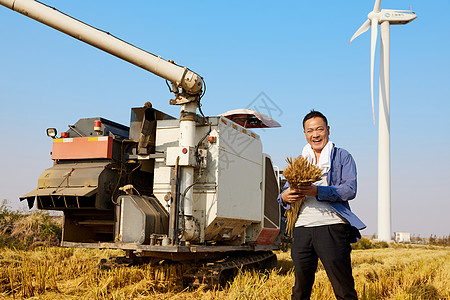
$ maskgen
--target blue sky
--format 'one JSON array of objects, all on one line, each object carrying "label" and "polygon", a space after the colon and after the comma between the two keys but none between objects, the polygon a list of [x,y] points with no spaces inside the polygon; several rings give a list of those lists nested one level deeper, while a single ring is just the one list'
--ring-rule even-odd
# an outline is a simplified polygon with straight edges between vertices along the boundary
[{"label": "blue sky", "polygon": [[[352,153],[357,163],[359,184],[358,197],[350,203],[352,208],[369,227],[361,233],[370,235],[377,232],[377,151],[378,127],[372,124],[369,81],[370,35],[368,31],[348,45],[349,39],[362,24],[373,7],[373,1],[228,1],[224,2],[148,1],[68,1],[44,0],[45,3],[89,24],[107,31],[145,50],[188,67],[205,78],[208,88],[202,104],[205,115],[216,115],[235,108],[245,108],[253,102],[259,105],[261,112],[271,114],[284,127],[276,129],[256,130],[263,140],[264,150],[283,169],[286,157],[300,154],[305,141],[301,128],[301,119],[311,109],[321,110],[328,117],[331,128],[331,140]],[[57,127],[61,132],[80,118],[101,116],[124,124],[129,124],[130,109],[149,101],[157,108],[175,116],[179,115],[179,108],[168,105],[171,96],[163,79],[5,8],[0,6],[0,127],[3,133],[0,175],[0,199],[8,199],[13,207],[20,207],[18,197],[34,189],[41,172],[52,165],[49,155],[52,142],[45,134],[46,127]],[[413,9],[419,17],[407,26],[391,26],[391,125],[392,231],[407,231],[426,238],[432,233],[441,236],[450,234],[448,182],[450,135],[447,128],[448,113],[450,109],[450,28],[446,12],[450,11],[449,0],[425,1],[387,1],[382,1],[381,8]],[[265,102],[278,109],[267,111],[258,97],[262,91],[268,97]],[[379,43],[375,63],[378,70]]]}]

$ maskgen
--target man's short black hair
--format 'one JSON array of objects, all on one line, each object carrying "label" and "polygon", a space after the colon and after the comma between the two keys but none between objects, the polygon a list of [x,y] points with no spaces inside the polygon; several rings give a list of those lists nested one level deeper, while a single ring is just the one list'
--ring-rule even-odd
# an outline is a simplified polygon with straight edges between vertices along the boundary
[{"label": "man's short black hair", "polygon": [[328,126],[328,122],[326,117],[320,112],[318,111],[312,110],[304,117],[303,122],[303,127],[305,130],[305,122],[310,119],[315,117],[319,117],[323,119],[323,120],[326,124],[326,126]]}]

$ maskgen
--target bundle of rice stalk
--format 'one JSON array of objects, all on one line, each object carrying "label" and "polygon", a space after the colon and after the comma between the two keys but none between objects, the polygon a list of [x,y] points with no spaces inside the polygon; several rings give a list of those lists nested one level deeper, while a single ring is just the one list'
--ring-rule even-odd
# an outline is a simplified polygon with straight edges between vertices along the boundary
[{"label": "bundle of rice stalk", "polygon": [[[304,157],[300,156],[300,157],[292,159],[292,157],[287,158],[288,165],[285,169],[283,173],[291,188],[297,188],[300,186],[305,186],[310,185],[315,182],[321,180],[322,170],[311,163]],[[304,198],[299,201],[292,203],[290,209],[285,211],[285,216],[287,219],[286,235],[292,236],[293,231],[301,205],[302,205],[305,198]]]}]

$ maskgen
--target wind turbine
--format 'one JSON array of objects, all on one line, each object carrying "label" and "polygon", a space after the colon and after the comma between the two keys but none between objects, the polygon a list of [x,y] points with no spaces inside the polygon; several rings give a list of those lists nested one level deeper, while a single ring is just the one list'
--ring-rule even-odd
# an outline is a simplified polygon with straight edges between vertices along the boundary
[{"label": "wind turbine", "polygon": [[375,124],[373,86],[375,49],[377,40],[378,30],[378,25],[381,24],[380,60],[379,99],[378,145],[378,239],[381,241],[391,241],[391,202],[390,169],[390,82],[389,77],[390,67],[389,63],[390,41],[390,25],[401,25],[409,23],[417,17],[413,11],[401,10],[382,9],[380,12],[381,0],[376,0],[373,10],[368,14],[368,18],[352,37],[349,43],[354,39],[371,28],[371,93],[373,120]]}]

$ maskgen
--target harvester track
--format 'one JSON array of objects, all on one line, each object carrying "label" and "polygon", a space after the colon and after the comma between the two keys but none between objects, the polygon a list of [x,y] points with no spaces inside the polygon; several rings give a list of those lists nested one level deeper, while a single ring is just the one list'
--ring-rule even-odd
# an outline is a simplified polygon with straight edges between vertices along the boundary
[{"label": "harvester track", "polygon": [[241,253],[228,256],[225,258],[215,261],[200,261],[196,264],[185,264],[183,267],[183,286],[199,287],[202,286],[209,288],[219,285],[220,286],[224,286],[236,275],[239,270],[256,269],[267,271],[276,267],[276,255],[270,251],[260,251],[262,252],[250,253]]}]

